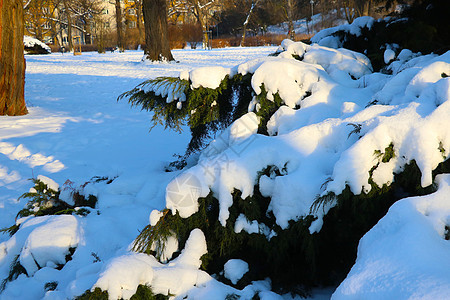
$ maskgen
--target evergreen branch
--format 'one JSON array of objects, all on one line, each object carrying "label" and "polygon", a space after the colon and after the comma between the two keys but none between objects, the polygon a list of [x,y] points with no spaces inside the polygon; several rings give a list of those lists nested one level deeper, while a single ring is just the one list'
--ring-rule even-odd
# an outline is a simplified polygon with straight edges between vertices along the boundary
[{"label": "evergreen branch", "polygon": [[317,213],[320,207],[322,207],[323,211],[325,211],[325,205],[331,204],[332,203],[336,201],[337,197],[335,193],[333,192],[329,192],[326,194],[321,196],[317,195],[310,209],[310,214],[315,213]]},{"label": "evergreen branch", "polygon": [[[148,225],[143,230],[138,236],[133,243],[132,250],[136,252],[151,254],[153,250],[156,254],[156,256],[160,256],[164,252],[165,244],[168,237],[172,234],[170,230],[167,225],[166,217],[170,210],[165,208],[163,211],[163,216],[159,220],[154,226]],[[152,249],[155,243],[155,250]]]},{"label": "evergreen branch", "polygon": [[6,287],[7,283],[17,279],[20,274],[24,274],[28,276],[26,269],[20,264],[20,262],[19,255],[17,255],[13,261],[10,266],[10,270],[7,278],[3,279],[0,284],[0,293],[3,292]]},{"label": "evergreen branch", "polygon": [[5,233],[11,235],[9,236],[13,236],[20,228],[20,225],[15,224],[9,227],[0,229],[0,233]]},{"label": "evergreen branch", "polygon": [[347,138],[351,138],[349,137],[353,134],[355,134],[359,135],[362,128],[362,125],[361,124],[349,123],[348,122],[347,126],[352,126],[355,128],[349,133]]}]

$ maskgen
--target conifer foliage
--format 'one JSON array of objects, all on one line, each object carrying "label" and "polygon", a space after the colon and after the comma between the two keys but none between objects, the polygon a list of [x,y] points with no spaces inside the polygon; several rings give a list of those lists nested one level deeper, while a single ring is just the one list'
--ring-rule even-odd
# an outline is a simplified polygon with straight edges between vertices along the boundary
[{"label": "conifer foliage", "polygon": [[[198,176],[203,188],[201,196],[196,195],[187,210],[170,198],[170,183],[167,188],[166,209],[159,213],[159,220],[144,228],[135,241],[133,250],[162,258],[168,239],[177,237],[179,249],[183,249],[190,232],[197,227],[205,234],[208,251],[202,258],[201,268],[227,284],[232,284],[221,272],[228,259],[240,258],[249,264],[249,272],[233,286],[243,288],[251,282],[269,277],[273,282],[273,291],[283,293],[287,291],[305,295],[309,288],[320,285],[335,285],[343,280],[355,262],[359,241],[387,212],[395,202],[406,197],[426,195],[436,191],[435,176],[450,172],[450,161],[448,157],[448,141],[439,136],[435,140],[418,145],[436,156],[429,169],[424,170],[421,152],[404,151],[412,146],[406,134],[382,139],[388,135],[380,114],[368,112],[374,104],[385,110],[391,104],[388,98],[384,104],[376,104],[382,93],[367,94],[366,79],[380,78],[389,79],[387,74],[374,74],[370,60],[364,55],[345,49],[336,49],[300,43],[282,42],[283,51],[276,58],[249,62],[229,71],[215,88],[202,87],[190,77],[152,79],[123,94],[119,98],[128,98],[131,104],[153,112],[152,122],[179,131],[184,124],[190,127],[192,135],[185,157],[203,148],[210,137],[217,131],[233,123],[227,130],[239,123],[245,114],[256,114],[259,121],[257,133],[273,137],[256,137],[255,147],[243,154],[234,154],[232,137],[218,152],[229,154],[237,161],[218,162],[204,153],[217,144],[217,139],[201,154],[197,164],[180,175]],[[302,172],[314,172],[306,160],[316,161],[319,169],[322,155],[337,156],[321,174],[324,183],[309,181]],[[394,124],[409,124],[410,120],[401,114],[403,107],[389,115]],[[271,146],[269,142],[295,144],[302,150],[292,149],[292,155],[280,160],[291,148]],[[435,68],[432,72],[437,74],[436,81],[447,76],[447,69]],[[432,98],[432,103],[414,104],[428,106],[431,110],[444,105]],[[183,195],[188,195],[193,185],[187,185]],[[313,192],[304,197],[307,188],[317,193],[315,200]],[[397,101],[415,101],[407,96]],[[418,137],[421,128],[413,128]],[[296,188],[309,184],[317,187]],[[362,117],[364,109],[370,116]],[[177,257],[178,251],[169,255]],[[366,32],[362,29],[361,40]],[[407,91],[408,81],[403,84]],[[377,85],[374,90],[384,88]],[[302,164],[308,165],[300,170]]]},{"label": "conifer foliage", "polygon": [[191,88],[191,81],[174,77],[160,77],[146,81],[119,96],[119,100],[126,97],[131,105],[140,107],[144,110],[153,112],[151,122],[153,127],[158,124],[177,131],[181,131],[183,126],[188,125],[191,131],[192,137],[182,160],[198,150],[202,149],[215,132],[228,126],[235,120],[247,112],[247,107],[253,96],[251,91],[250,76],[237,75],[233,77],[226,76],[216,89],[203,87]]}]

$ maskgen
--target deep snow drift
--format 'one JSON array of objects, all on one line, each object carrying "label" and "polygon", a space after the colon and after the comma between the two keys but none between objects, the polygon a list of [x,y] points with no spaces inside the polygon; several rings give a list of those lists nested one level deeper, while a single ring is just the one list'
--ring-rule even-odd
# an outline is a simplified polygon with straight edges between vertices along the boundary
[{"label": "deep snow drift", "polygon": [[[204,233],[197,229],[193,230],[180,256],[164,264],[149,256],[130,252],[130,244],[147,223],[155,224],[161,216],[159,212],[165,206],[187,218],[198,210],[197,199],[213,191],[220,203],[220,223],[226,224],[234,188],[240,190],[243,198],[252,194],[260,170],[268,166],[277,166],[283,176],[261,176],[258,181],[263,195],[271,197],[270,207],[279,226],[286,229],[288,222],[309,214],[311,206],[318,195],[339,194],[347,184],[355,194],[370,190],[369,178],[379,186],[392,183],[394,173],[400,171],[410,160],[415,160],[422,173],[422,187],[432,184],[431,171],[450,154],[450,54],[420,56],[405,50],[398,54],[390,65],[391,75],[372,72],[369,60],[363,55],[352,51],[284,41],[278,57],[265,57],[276,48],[245,48],[204,51],[173,51],[180,64],[155,64],[139,62],[143,53],[65,55],[28,57],[26,96],[31,113],[23,118],[0,117],[0,190],[1,228],[14,224],[14,217],[27,201],[16,199],[33,185],[25,179],[38,175],[51,185],[79,187],[95,176],[107,177],[111,182],[90,182],[84,186],[84,193],[98,195],[98,205],[85,217],[73,215],[19,218],[20,230],[12,237],[0,235],[0,278],[6,278],[13,261],[19,261],[28,272],[7,283],[0,299],[62,299],[74,297],[93,287],[108,288],[110,299],[129,298],[140,284],[149,284],[155,292],[174,294],[177,299],[223,299],[231,293],[250,300],[257,292],[261,299],[282,299],[270,290],[270,280],[258,281],[240,290],[224,285],[200,269],[200,258],[207,250]],[[437,179],[438,191],[431,195],[401,200],[389,212],[361,241],[355,266],[333,296],[337,299],[406,299],[411,297],[444,299],[450,292],[449,244],[446,229],[450,222],[449,176],[443,175]],[[271,101],[277,93],[284,103],[268,122],[268,136],[257,134],[259,101],[255,96],[247,113],[218,136],[201,154],[198,161],[182,172],[165,173],[163,168],[174,153],[183,151],[190,137],[155,128],[148,134],[149,114],[130,107],[125,101],[116,103],[116,96],[148,78],[165,75],[190,79],[193,88],[201,85],[215,88],[226,75],[231,75],[251,73],[254,95],[260,94],[262,82]],[[264,225],[241,216],[235,224],[235,231],[262,232],[270,240],[272,233]],[[249,270],[245,261],[231,260],[224,265],[225,276],[235,282]],[[311,232],[320,231],[325,210],[317,210],[317,219],[310,228]],[[390,146],[394,154],[387,162],[381,156]],[[184,102],[183,95],[172,95],[170,101]],[[61,267],[70,249],[75,249],[70,260]],[[57,282],[56,290],[47,288],[51,282]]]}]

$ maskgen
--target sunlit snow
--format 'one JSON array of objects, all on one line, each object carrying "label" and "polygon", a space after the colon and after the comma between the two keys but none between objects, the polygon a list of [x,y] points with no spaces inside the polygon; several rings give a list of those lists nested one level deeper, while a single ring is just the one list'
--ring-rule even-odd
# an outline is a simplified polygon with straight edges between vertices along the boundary
[{"label": "sunlit snow", "polygon": [[[0,116],[0,228],[21,224],[20,230],[12,237],[0,234],[0,279],[8,277],[11,263],[18,259],[28,272],[7,283],[0,299],[63,299],[75,297],[96,286],[108,290],[110,299],[131,298],[139,284],[150,284],[155,293],[172,294],[179,299],[223,299],[231,293],[250,300],[257,292],[261,299],[282,299],[271,290],[270,279],[253,282],[242,290],[225,285],[199,269],[201,256],[208,251],[203,231],[194,228],[180,256],[166,263],[159,262],[152,256],[130,252],[132,242],[146,225],[157,223],[166,207],[186,218],[198,210],[197,198],[213,193],[220,203],[219,220],[224,226],[228,220],[233,190],[240,189],[243,198],[252,195],[255,184],[259,184],[261,195],[272,198],[269,207],[281,229],[311,213],[311,206],[317,196],[341,192],[347,184],[355,194],[370,191],[369,175],[378,186],[392,183],[394,173],[401,171],[408,162],[415,160],[421,171],[423,188],[432,184],[432,170],[450,154],[450,52],[440,55],[419,55],[405,49],[396,56],[384,52],[390,74],[373,73],[369,60],[362,54],[340,48],[333,40],[327,39],[330,30],[315,37],[320,46],[284,41],[277,57],[266,57],[278,47],[232,48],[216,50],[174,50],[174,63],[153,63],[142,61],[143,52],[137,51],[104,54],[84,53],[80,56],[58,53],[42,56],[27,56],[26,99],[30,114],[19,117]],[[428,196],[400,200],[378,224],[361,240],[356,264],[334,295],[334,299],[369,299],[446,298],[450,290],[449,246],[444,233],[450,221],[449,176],[438,176],[438,191]],[[129,106],[126,100],[116,101],[119,95],[147,79],[159,76],[172,76],[191,80],[192,88],[200,86],[215,88],[225,76],[252,73],[252,86],[255,96],[261,93],[263,83],[270,101],[278,93],[284,104],[273,114],[267,125],[269,136],[257,134],[259,119],[255,113],[261,107],[256,96],[247,113],[218,135],[184,171],[164,172],[174,153],[183,153],[190,137],[187,129],[182,135],[157,126],[149,132],[151,114]],[[98,197],[97,205],[86,218],[74,215],[14,218],[28,200],[18,197],[34,186],[28,178],[39,178],[53,188],[69,191],[75,187]],[[241,215],[235,223],[235,232],[262,233],[269,239],[275,234],[266,226]],[[243,261],[232,260],[223,266],[225,277],[236,283],[251,267]],[[361,18],[353,25],[341,25],[357,35],[361,27],[371,26],[373,19]],[[385,149],[393,144],[394,157],[383,163],[374,153]],[[328,208],[316,212],[317,219],[310,228],[311,233],[319,231]],[[276,167],[281,175],[259,176],[261,170],[271,166]],[[109,183],[86,184],[95,176],[111,179]],[[174,242],[162,260],[168,260],[179,245]],[[173,101],[184,102],[183,96],[163,91]],[[50,282],[57,282],[57,289],[49,292],[44,286]]]}]

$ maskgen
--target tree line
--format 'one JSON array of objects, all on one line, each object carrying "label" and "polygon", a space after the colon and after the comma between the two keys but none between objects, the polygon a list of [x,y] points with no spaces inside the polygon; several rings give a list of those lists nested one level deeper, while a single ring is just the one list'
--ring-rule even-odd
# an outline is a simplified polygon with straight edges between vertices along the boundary
[{"label": "tree line", "polygon": [[[102,49],[104,44],[113,43],[122,51],[129,44],[135,47],[140,44],[144,44],[144,20],[143,15],[144,1],[148,13],[150,8],[159,14],[166,14],[168,23],[168,39],[173,41],[178,36],[186,42],[196,43],[201,42],[205,49],[209,44],[209,40],[213,32],[216,37],[241,37],[243,45],[247,34],[264,34],[268,26],[282,23],[286,24],[289,38],[295,39],[294,21],[303,18],[310,19],[313,14],[321,14],[320,28],[325,28],[333,25],[328,14],[331,10],[335,12],[334,18],[345,19],[351,23],[354,18],[365,15],[381,16],[386,14],[397,2],[393,0],[230,0],[160,0],[156,1],[132,0],[24,0],[24,9],[26,30],[29,34],[42,41],[46,37],[58,45],[62,45],[62,31],[67,35],[68,49],[72,48],[72,32],[75,30],[83,35],[83,41],[87,44],[95,43]],[[108,3],[114,5],[115,15],[112,21],[112,27],[105,18],[105,9]],[[129,30],[129,17],[128,12],[131,8],[134,15],[133,30]]]},{"label": "tree line", "polygon": [[[139,41],[144,44],[144,50],[149,60],[173,60],[168,41],[168,24],[183,24],[196,23],[201,30],[203,46],[207,47],[211,25],[221,29],[222,34],[242,34],[242,43],[248,30],[258,30],[270,24],[276,24],[280,22],[287,22],[289,29],[289,37],[295,40],[295,33],[293,29],[293,21],[299,18],[311,16],[316,12],[324,13],[333,9],[342,14],[349,22],[359,16],[383,12],[382,10],[394,7],[400,0],[241,0],[136,0],[128,1],[137,12],[137,27],[139,31]],[[102,42],[102,31],[101,16],[105,2],[115,3],[117,45],[120,50],[124,49],[122,21],[123,17],[122,4],[127,0],[2,0],[0,4],[1,8],[0,23],[0,115],[21,115],[27,113],[24,98],[24,79],[25,65],[22,40],[25,28],[40,40],[47,34],[56,38],[63,30],[67,30],[68,49],[72,48],[72,30],[76,29],[91,38],[96,22],[100,25],[100,30],[96,32],[98,44]]]}]

